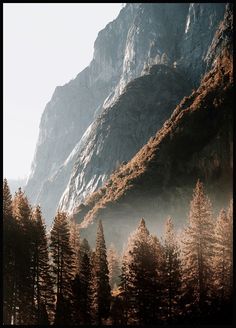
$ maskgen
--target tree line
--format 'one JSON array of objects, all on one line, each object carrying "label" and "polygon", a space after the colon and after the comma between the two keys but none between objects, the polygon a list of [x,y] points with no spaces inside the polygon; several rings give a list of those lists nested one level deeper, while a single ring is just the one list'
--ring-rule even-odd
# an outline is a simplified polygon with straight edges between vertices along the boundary
[{"label": "tree line", "polygon": [[198,322],[206,323],[210,320],[219,320],[224,312],[225,316],[231,313],[233,285],[233,202],[231,201],[227,209],[222,209],[216,218],[214,218],[211,201],[205,193],[203,184],[198,181],[194,190],[189,212],[188,220],[184,229],[177,234],[171,217],[166,219],[164,235],[160,238],[149,233],[144,219],[141,220],[136,230],[130,235],[124,252],[120,256],[113,245],[107,251],[101,219],[98,223],[95,249],[91,249],[87,240],[80,237],[78,225],[69,219],[65,212],[57,212],[51,230],[47,232],[39,205],[33,209],[21,187],[12,198],[6,178],[3,184],[3,324],[24,325],[34,324],[41,325],[69,325],[152,324]]}]

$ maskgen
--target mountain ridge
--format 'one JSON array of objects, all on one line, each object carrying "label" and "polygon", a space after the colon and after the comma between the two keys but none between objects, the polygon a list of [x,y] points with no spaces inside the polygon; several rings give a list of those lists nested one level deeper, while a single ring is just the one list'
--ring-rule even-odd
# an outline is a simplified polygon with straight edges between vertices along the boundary
[{"label": "mountain ridge", "polygon": [[[126,236],[124,229],[124,218],[129,217],[129,224],[125,223],[125,230],[131,231],[126,227],[135,225],[138,218],[145,215],[149,218],[153,217],[158,221],[169,213],[174,216],[180,224],[180,218],[182,214],[182,207],[186,204],[194,185],[199,177],[205,184],[208,192],[213,200],[221,205],[225,205],[232,196],[232,98],[233,91],[232,86],[232,59],[226,55],[219,62],[218,69],[225,71],[221,78],[220,73],[216,72],[216,76],[211,76],[212,72],[207,75],[203,81],[203,85],[188,98],[184,99],[174,112],[171,118],[165,122],[164,127],[134,156],[132,160],[113,173],[105,185],[87,198],[86,202],[78,207],[73,216],[80,225],[82,231],[88,229],[85,233],[88,237],[91,223],[96,219],[102,218],[108,231],[107,235],[111,234],[111,229],[117,231],[120,239],[123,232]],[[186,128],[190,122],[194,122],[195,132]],[[210,98],[213,98],[214,105],[208,109]],[[147,208],[152,204],[153,208],[151,215]],[[227,126],[230,131],[225,132]],[[203,133],[199,138],[199,131]],[[210,90],[205,91],[204,86]],[[156,201],[156,205],[151,203]]]},{"label": "mountain ridge", "polygon": [[[225,16],[225,20],[220,26],[212,43],[214,45],[218,36],[227,35],[227,41],[222,43],[221,51],[212,63],[212,68],[202,80],[199,88],[193,91],[191,95],[183,99],[163,126],[133,158],[126,164],[120,166],[110,177],[106,184],[96,192],[86,198],[85,202],[76,208],[73,216],[80,225],[82,233],[88,237],[94,227],[94,221],[99,218],[104,220],[108,236],[113,235],[114,230],[117,245],[123,237],[127,235],[127,231],[131,230],[141,216],[147,217],[156,228],[166,215],[173,215],[179,224],[181,224],[181,217],[186,216],[186,203],[188,203],[191,192],[198,177],[203,181],[209,194],[213,200],[213,205],[220,207],[225,206],[232,196],[233,142],[232,120],[233,96],[232,32],[232,12],[228,11]],[[128,217],[130,222],[124,219]]]},{"label": "mountain ridge", "polygon": [[91,130],[90,137],[80,150],[80,153],[75,162],[73,172],[71,176],[68,188],[65,192],[60,202],[59,209],[71,212],[75,204],[82,200],[87,195],[96,189],[96,186],[100,184],[106,180],[112,172],[114,167],[118,166],[121,162],[126,162],[140,149],[163,123],[167,117],[171,114],[172,110],[181,99],[189,88],[188,82],[182,73],[177,70],[168,66],[159,64],[152,66],[146,74],[130,82],[125,88],[123,93],[114,104],[113,106],[105,108],[102,113],[93,124]]},{"label": "mountain ridge", "polygon": [[[201,76],[205,71],[206,67],[205,58],[209,46],[216,29],[224,14],[225,4],[157,4],[127,4],[121,11],[117,18],[100,31],[94,47],[94,55],[90,65],[64,86],[57,87],[50,102],[46,106],[40,125],[40,132],[31,171],[26,188],[26,192],[32,203],[41,203],[43,213],[48,223],[52,220],[61,196],[67,187],[77,155],[76,151],[74,155],[70,157],[74,150],[79,149],[79,142],[83,135],[89,134],[87,130],[101,112],[114,103],[123,91],[125,87],[131,80],[144,74],[147,67],[157,64],[177,65],[190,79],[189,85],[198,84]],[[173,21],[175,25],[179,28],[173,28]],[[188,29],[185,28],[188,20]],[[116,168],[111,166],[110,170]]]}]

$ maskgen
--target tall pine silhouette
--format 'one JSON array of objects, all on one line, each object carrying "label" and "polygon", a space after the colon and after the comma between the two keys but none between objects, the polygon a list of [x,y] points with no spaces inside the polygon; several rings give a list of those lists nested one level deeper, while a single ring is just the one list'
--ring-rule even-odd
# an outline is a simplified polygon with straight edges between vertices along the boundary
[{"label": "tall pine silhouette", "polygon": [[49,321],[52,321],[53,316],[54,304],[54,300],[53,281],[51,269],[49,261],[49,252],[48,243],[45,224],[44,224],[41,211],[40,206],[37,206],[34,210],[32,215],[33,219],[34,226],[33,241],[33,266],[34,288],[34,297],[36,306],[37,314],[37,324],[49,324]]},{"label": "tall pine silhouette", "polygon": [[184,237],[182,241],[183,246],[182,250],[183,260],[183,279],[186,303],[190,305],[186,309],[194,309],[195,313],[198,313],[202,315],[207,311],[210,298],[210,294],[212,291],[212,266],[214,246],[214,226],[212,214],[212,206],[210,201],[204,191],[203,184],[199,181],[198,181],[195,188],[190,206],[189,219],[189,223],[184,233]]},{"label": "tall pine silhouette", "polygon": [[164,306],[166,309],[166,316],[167,320],[171,322],[175,318],[176,318],[179,311],[180,300],[181,294],[181,270],[180,253],[172,219],[169,216],[166,222],[163,242],[164,243],[163,248],[164,253],[163,272],[162,278],[164,287]]},{"label": "tall pine silhouette", "polygon": [[108,262],[109,276],[109,280],[111,288],[111,289],[115,288],[119,285],[120,281],[120,274],[121,274],[119,257],[117,252],[113,244],[112,244],[108,250]]},{"label": "tall pine silhouette", "polygon": [[16,256],[15,252],[16,234],[16,223],[12,211],[12,196],[8,184],[7,179],[4,179],[3,184],[3,324],[10,324],[13,316],[14,303],[15,285],[15,264]]},{"label": "tall pine silhouette", "polygon": [[80,251],[79,270],[74,279],[73,284],[73,298],[74,322],[75,324],[90,325],[92,321],[92,274],[91,257],[91,253],[89,245],[86,239],[83,240],[80,246]]},{"label": "tall pine silhouette", "polygon": [[66,325],[71,323],[72,311],[71,307],[72,289],[72,279],[74,275],[75,266],[74,263],[74,253],[71,247],[70,238],[70,228],[68,220],[66,213],[62,212],[57,212],[51,232],[51,239],[50,248],[52,256],[53,264],[53,271],[55,280],[56,290],[56,303],[55,324],[62,324]]},{"label": "tall pine silhouette", "polygon": [[152,251],[150,234],[146,227],[144,219],[143,218],[140,222],[138,227],[134,233],[130,236],[129,241],[124,259],[126,263],[123,263],[122,269],[121,288],[123,289],[122,294],[125,302],[125,306],[128,306],[126,317],[131,318],[131,323],[144,324],[153,323],[156,312],[152,307],[156,305],[153,302],[155,292],[157,288],[156,254]]},{"label": "tall pine silhouette", "polygon": [[216,242],[215,246],[214,267],[214,281],[216,296],[221,304],[228,300],[232,298],[233,282],[233,224],[232,207],[232,203],[231,203],[227,213],[224,209],[221,210],[217,219],[215,230],[215,236]]},{"label": "tall pine silhouette", "polygon": [[34,249],[33,245],[34,241],[34,225],[33,223],[31,207],[24,192],[23,192],[20,187],[13,200],[13,214],[16,220],[18,226],[16,245],[17,243],[15,270],[15,308],[14,323],[26,325],[36,323],[36,309],[34,301]]},{"label": "tall pine silhouette", "polygon": [[106,247],[104,236],[103,228],[101,219],[98,223],[96,242],[96,247],[93,262],[93,304],[94,318],[96,323],[100,325],[104,322],[104,320],[108,318],[110,309],[111,291],[109,283],[109,275],[107,258]]}]

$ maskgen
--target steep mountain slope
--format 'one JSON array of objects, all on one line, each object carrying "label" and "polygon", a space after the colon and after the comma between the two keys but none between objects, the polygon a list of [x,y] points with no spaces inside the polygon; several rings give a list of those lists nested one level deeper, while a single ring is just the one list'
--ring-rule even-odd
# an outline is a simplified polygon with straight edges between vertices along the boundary
[{"label": "steep mountain slope", "polygon": [[[44,208],[44,204],[55,191],[58,193],[57,188],[60,185],[64,185],[59,192],[60,196],[64,189],[68,180],[64,184],[62,178],[54,187],[55,176],[59,175],[58,171],[66,160],[85,131],[108,95],[118,82],[122,71],[123,57],[123,53],[130,24],[132,23],[136,10],[136,6],[129,6],[121,11],[118,18],[114,21],[108,24],[104,30],[100,31],[95,42],[93,59],[89,66],[79,73],[76,78],[63,86],[57,87],[49,103],[47,104],[41,119],[39,136],[36,148],[35,154],[26,188],[26,192],[32,202],[39,203],[42,205],[42,209],[47,218],[53,215],[57,204],[51,201],[51,209],[48,213]],[[106,46],[110,40],[114,40],[116,45],[116,51],[114,54],[114,48]]]},{"label": "steep mountain slope", "polygon": [[[138,58],[146,58],[142,55],[146,39],[141,35],[149,35],[150,27],[150,22],[153,26],[151,30],[160,32],[156,41],[151,43],[151,47],[147,60],[144,64],[144,68],[160,62],[170,66],[176,66],[184,73],[188,70],[189,87],[198,81],[205,69],[206,65],[201,58],[204,58],[213,35],[214,29],[212,29],[213,22],[222,14],[222,6],[190,6],[187,20],[188,26],[183,25],[183,14],[187,14],[186,7],[175,7],[171,4],[167,4],[159,6],[151,4],[148,8],[145,4],[145,9],[143,16],[137,16],[134,22],[139,27],[130,30],[127,49],[133,48],[132,56],[127,56],[131,62],[135,51],[139,54]],[[110,126],[110,133],[105,132],[107,128],[106,124],[103,125],[104,133],[98,133],[98,126],[102,126],[99,120],[90,127],[87,136],[87,140],[83,149],[78,155],[69,183],[64,193],[60,202],[59,208],[71,212],[76,205],[88,194],[97,189],[106,180],[108,175],[116,168],[117,164],[130,159],[137,149],[145,143],[148,137],[152,135],[169,115],[171,111],[163,108],[161,117],[158,111],[154,111],[154,116],[150,115],[144,116],[146,106],[155,106],[153,100],[158,103],[158,98],[163,93],[158,88],[152,90],[156,93],[155,97],[150,97],[150,94],[146,94],[140,105],[144,108],[143,113],[144,121],[140,122],[140,116],[138,112],[133,109],[131,117],[124,102],[121,102],[119,108],[122,113],[127,111],[127,115],[122,120],[122,115],[111,114],[116,111],[116,105],[109,109],[110,115],[113,116],[113,125]],[[146,136],[138,131],[141,131],[140,124],[147,127],[151,124],[153,128],[149,130]],[[129,136],[138,135],[139,143],[130,142]],[[134,48],[134,44],[137,39],[134,34],[140,31],[145,31],[138,37],[139,42]],[[178,28],[173,29],[173,25],[169,22],[174,16]],[[131,106],[139,106],[139,98],[133,99]],[[129,66],[125,59],[124,63],[125,71],[130,73]],[[123,142],[122,131],[129,129],[125,134],[127,142]],[[114,125],[120,127],[113,132],[116,139],[115,143],[112,130]],[[193,49],[197,56],[192,56],[193,60],[191,60],[190,53]],[[173,84],[170,83],[170,88],[169,92],[174,94]],[[183,52],[182,45],[186,53],[186,61],[183,60]],[[189,89],[187,86],[182,96],[189,93]],[[146,90],[139,89],[137,93],[145,94]],[[124,75],[122,75],[121,81],[115,91],[115,93],[122,83]],[[164,93],[168,91],[168,82],[166,82]],[[108,106],[110,100],[108,98],[103,107]],[[191,15],[192,11],[201,12],[197,15]],[[203,24],[203,28],[199,29],[198,24]],[[154,85],[162,83],[160,79]],[[190,71],[188,64],[193,64]],[[115,149],[121,144],[119,151]],[[164,72],[168,75],[171,70]],[[163,106],[160,101],[158,105]],[[159,49],[162,49],[162,56],[161,53]],[[131,101],[127,99],[127,103]],[[106,111],[103,112],[107,115]]]},{"label": "steep mountain slope", "polygon": [[89,237],[94,227],[93,223],[96,218],[103,218],[107,238],[109,243],[111,234],[113,242],[121,247],[121,239],[126,239],[129,233],[135,226],[139,218],[143,215],[149,221],[149,225],[154,229],[160,228],[160,224],[167,215],[173,215],[177,222],[181,225],[182,218],[186,216],[188,203],[191,197],[192,189],[198,178],[203,181],[216,208],[226,204],[232,196],[233,139],[232,122],[233,96],[232,32],[232,15],[228,12],[213,41],[209,53],[213,53],[218,45],[217,55],[214,59],[211,71],[204,77],[199,88],[188,97],[184,98],[157,134],[126,164],[120,166],[111,176],[105,185],[86,199],[85,203],[80,205],[75,211],[74,215],[82,228],[82,233]]},{"label": "steep mountain slope", "polygon": [[[40,203],[44,214],[48,220],[52,218],[60,198],[68,182],[72,168],[81,148],[79,144],[81,138],[84,133],[87,140],[93,135],[92,129],[86,130],[94,120],[104,109],[112,106],[129,82],[143,73],[144,69],[150,65],[164,63],[170,66],[177,65],[190,79],[189,85],[199,83],[200,76],[204,73],[206,66],[204,59],[215,31],[223,16],[225,4],[166,4],[127,4],[121,11],[117,19],[107,25],[105,29],[100,32],[94,46],[94,56],[90,65],[73,80],[61,87],[57,87],[50,102],[46,106],[40,125],[40,132],[30,176],[27,184],[26,191],[32,202]],[[110,163],[121,162],[121,158],[114,158]],[[96,188],[100,185],[95,182],[92,186]],[[203,24],[204,29],[200,30],[198,26]],[[108,170],[113,170],[115,166],[111,166]]]},{"label": "steep mountain slope", "polygon": [[123,93],[114,105],[105,109],[93,124],[89,136],[80,151],[75,163],[68,187],[65,192],[60,203],[60,209],[71,212],[78,203],[104,183],[115,168],[125,161],[128,161],[148,140],[164,122],[166,118],[170,115],[177,104],[189,90],[188,80],[177,70],[164,65],[153,65],[149,71],[148,74],[136,79],[128,84]]},{"label": "steep mountain slope", "polygon": [[209,68],[210,66],[207,65],[205,58],[207,54],[208,50],[219,24],[219,20],[223,19],[225,4],[220,3],[216,4],[208,3],[203,4],[199,3],[190,3],[186,23],[185,32],[183,36],[182,46],[180,49],[180,59],[177,65],[183,66],[185,71],[190,77],[193,83],[194,87],[198,87],[200,80]]}]

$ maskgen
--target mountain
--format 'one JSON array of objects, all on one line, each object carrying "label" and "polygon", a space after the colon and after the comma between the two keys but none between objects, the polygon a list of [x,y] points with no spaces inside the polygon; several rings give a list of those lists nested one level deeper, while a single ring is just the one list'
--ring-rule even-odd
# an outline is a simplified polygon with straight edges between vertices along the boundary
[{"label": "mountain", "polygon": [[[120,151],[110,152],[110,160],[100,168],[99,178],[90,178],[97,174],[97,161],[93,162],[94,155],[91,162],[80,160],[85,152],[84,144],[91,145],[101,120],[100,115],[106,116],[107,111],[111,117],[113,112],[118,108],[119,97],[124,95],[128,83],[146,73],[152,65],[164,64],[169,67],[170,75],[174,68],[184,77],[183,82],[188,78],[187,95],[189,88],[196,87],[208,68],[205,58],[207,54],[215,32],[224,14],[226,4],[180,4],[142,4],[126,4],[116,19],[110,23],[99,33],[94,45],[94,53],[92,62],[76,78],[65,85],[56,88],[51,100],[46,106],[40,122],[40,130],[34,158],[26,188],[26,192],[32,203],[40,203],[48,223],[50,223],[61,198],[60,206],[65,210],[77,206],[77,200],[83,200],[87,193],[100,187],[105,179],[124,159],[128,161],[137,150],[141,146],[146,142],[151,134],[140,132],[140,140],[124,148],[124,153]],[[132,121],[132,114],[126,117],[130,119],[129,132],[139,133]],[[103,140],[99,140],[96,146],[97,151],[104,149],[104,155],[110,151],[103,148]],[[145,124],[151,124],[154,115],[150,115],[150,121],[145,116]],[[123,119],[124,115],[118,115],[117,126],[123,126],[119,119]],[[156,126],[155,131],[150,129],[150,133],[154,133],[164,121],[160,121]],[[160,118],[164,120],[168,118],[170,109]],[[154,121],[158,122],[159,110]],[[136,119],[141,116],[138,110]],[[73,184],[80,179],[80,184]],[[107,141],[106,145],[110,146],[111,142]],[[74,201],[68,201],[71,196]],[[76,177],[76,172],[81,176]],[[88,170],[89,165],[92,169]]]},{"label": "mountain", "polygon": [[85,201],[76,208],[73,215],[80,224],[81,232],[89,239],[96,227],[93,223],[99,218],[103,220],[108,243],[111,241],[121,248],[123,240],[126,240],[129,234],[135,227],[140,217],[144,216],[152,230],[160,231],[162,222],[169,214],[175,218],[177,225],[180,227],[188,212],[188,205],[192,195],[192,190],[198,178],[203,182],[216,210],[227,204],[232,196],[233,142],[233,130],[232,126],[233,114],[233,76],[232,35],[233,27],[231,10],[229,6],[224,19],[216,33],[208,52],[207,61],[211,68],[202,80],[199,87],[181,101],[159,131],[141,149],[128,163],[119,166],[104,185],[98,191],[87,197]]},{"label": "mountain", "polygon": [[[89,128],[84,146],[78,154],[69,183],[60,201],[59,209],[72,212],[74,207],[82,201],[88,194],[100,187],[119,163],[129,160],[147,140],[151,136],[158,130],[184,95],[189,94],[191,86],[198,82],[203,70],[203,62],[201,58],[212,40],[213,36],[209,32],[209,17],[213,17],[213,7],[209,6],[190,5],[188,13],[185,7],[179,5],[174,7],[170,4],[162,6],[144,6],[142,14],[137,16],[136,25],[140,26],[137,30],[151,30],[147,23],[151,21],[153,31],[157,30],[161,32],[157,41],[153,44],[148,56],[148,64],[163,63],[166,68],[164,74],[157,74],[155,81],[151,81],[149,77],[145,77],[146,84],[141,83],[145,80],[141,77],[139,82],[137,78],[131,86],[125,89],[117,102],[108,109],[104,108],[101,119],[99,117]],[[136,36],[132,29],[128,41],[128,49],[136,42],[139,47],[138,54],[142,54],[142,47],[145,43],[144,37]],[[174,66],[183,75],[173,80],[171,76]],[[175,12],[178,29],[173,30],[173,24],[169,23]],[[175,88],[182,83],[182,92],[178,92],[175,102],[169,100],[177,94]],[[165,51],[160,57],[158,48],[163,47]],[[188,71],[188,80],[187,82],[185,67]],[[183,24],[183,18],[187,21],[187,25]],[[199,35],[204,41],[199,42]],[[191,51],[196,55],[190,56]],[[217,10],[222,7],[216,6]],[[148,66],[145,61],[144,67]]]},{"label": "mountain", "polygon": [[135,154],[162,125],[167,117],[169,117],[173,110],[189,89],[188,82],[184,76],[174,68],[159,64],[152,66],[146,74],[141,77],[135,79],[126,86],[123,93],[118,99],[113,106],[106,108],[91,126],[89,135],[80,150],[76,159],[69,184],[60,202],[60,209],[72,212],[74,208],[75,204],[79,204],[86,196],[94,191],[105,182],[115,168],[119,166],[122,162],[126,162],[135,155]]}]

